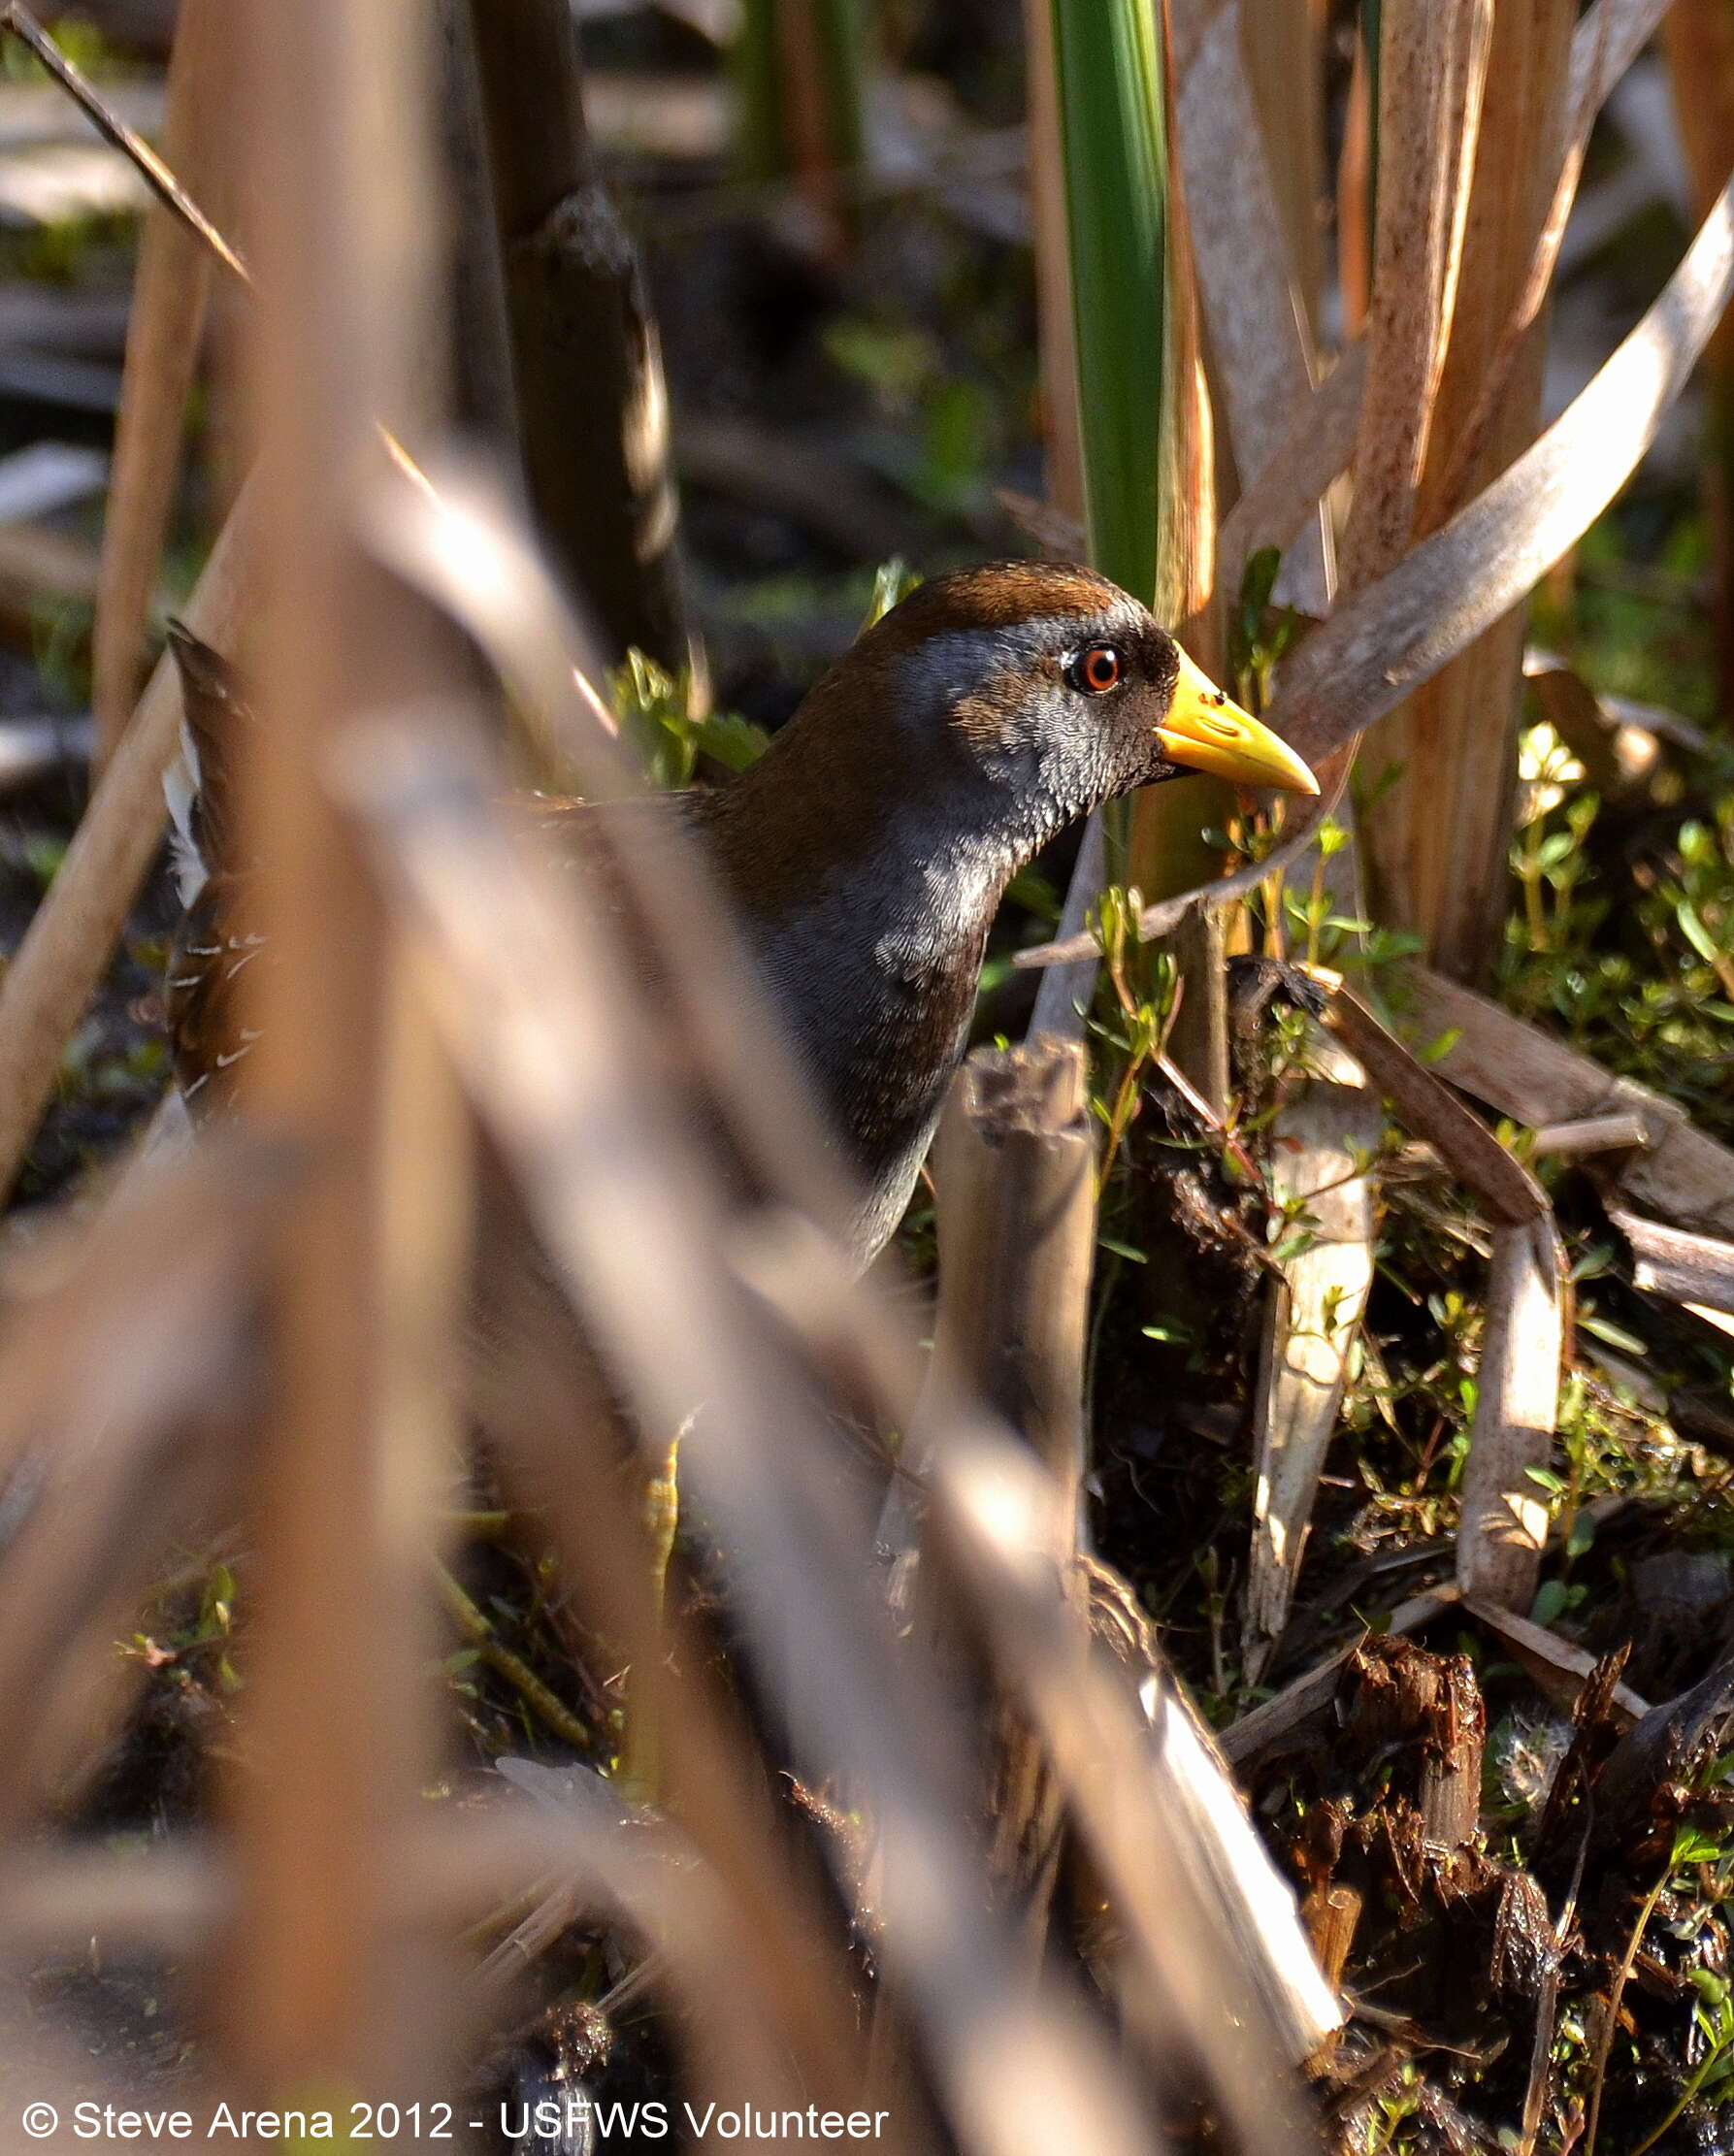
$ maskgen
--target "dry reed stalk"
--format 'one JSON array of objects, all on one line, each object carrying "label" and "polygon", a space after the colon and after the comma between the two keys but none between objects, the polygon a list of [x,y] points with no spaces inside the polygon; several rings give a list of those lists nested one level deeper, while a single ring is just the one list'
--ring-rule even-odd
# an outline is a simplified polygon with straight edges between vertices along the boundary
[{"label": "dry reed stalk", "polygon": [[246,265],[155,150],[107,104],[80,69],[65,55],[21,0],[7,0],[0,7],[0,29],[18,38],[84,113],[100,134],[128,159],[159,202],[197,234],[213,257],[245,283],[250,280]]},{"label": "dry reed stalk", "polygon": [[[1163,365],[1164,450],[1158,475],[1159,582],[1153,604],[1159,619],[1171,624],[1206,672],[1219,678],[1224,655],[1220,610],[1214,606],[1216,508],[1214,416],[1203,364],[1196,273],[1188,204],[1178,158],[1170,152],[1162,305],[1164,311]],[[1233,786],[1207,776],[1194,776],[1186,785],[1145,788],[1132,799],[1126,880],[1152,898],[1193,887],[1219,858],[1202,834],[1230,821],[1239,799]],[[1227,1057],[1225,1027],[1202,1016],[1222,999],[1209,983],[1210,954],[1195,938],[1193,950],[1178,952],[1194,1013],[1174,1044],[1177,1060],[1219,1108]],[[1165,139],[1177,139],[1170,110]]]},{"label": "dry reed stalk", "polygon": [[1266,546],[1288,547],[1353,457],[1365,381],[1368,349],[1363,339],[1348,346],[1293,415],[1261,471],[1250,482],[1224,521],[1218,537],[1219,570],[1226,588],[1237,589],[1248,558]]},{"label": "dry reed stalk", "polygon": [[[67,1040],[87,1005],[161,840],[166,816],[162,775],[179,751],[182,705],[179,671],[167,653],[159,662],[79,825],[55,878],[0,981],[0,1187],[11,1188],[31,1140]],[[246,602],[254,539],[251,493],[237,501],[184,613],[189,627],[204,639],[223,648],[232,643]]]},{"label": "dry reed stalk", "polygon": [[1276,4],[1239,13],[1242,58],[1257,109],[1286,246],[1307,336],[1317,342],[1325,270],[1322,211],[1325,198],[1325,147],[1326,125],[1325,76],[1325,0],[1276,0]]},{"label": "dry reed stalk", "polygon": [[1107,856],[1106,839],[1099,810],[1091,816],[1085,827],[1059,925],[1059,937],[1084,943],[1084,954],[1067,964],[1052,966],[1041,976],[1026,1036],[1031,1040],[1044,1036],[1081,1042],[1097,974],[1098,959],[1096,945],[1085,933],[1090,911],[1106,881]]},{"label": "dry reed stalk", "polygon": [[[1221,608],[1215,584],[1216,468],[1214,418],[1203,361],[1196,274],[1187,198],[1177,158],[1170,159],[1165,285],[1164,405],[1170,416],[1161,476],[1160,552],[1165,589],[1158,588],[1158,617],[1178,624],[1178,635],[1208,674],[1220,679],[1225,658]],[[1126,877],[1131,887],[1152,896],[1194,887],[1220,858],[1205,833],[1227,827],[1241,800],[1233,786],[1208,776],[1180,786],[1143,788],[1132,800]],[[1172,1061],[1220,1118],[1229,1109],[1226,921],[1194,907],[1175,924],[1171,940],[1182,996],[1167,1044]],[[1177,140],[1171,108],[1166,139]]]},{"label": "dry reed stalk", "polygon": [[[1349,304],[1357,272],[1346,262],[1342,272],[1353,339],[1291,426],[1264,472],[1254,481],[1243,476],[1244,491],[1219,534],[1219,559],[1224,584],[1233,589],[1246,557],[1263,545],[1287,545],[1354,453],[1367,349],[1358,332],[1364,310],[1364,292],[1358,313]],[[1572,46],[1568,110],[1586,130],[1664,13],[1669,0],[1597,0],[1579,22]],[[1364,249],[1365,201],[1355,215],[1345,207],[1339,222],[1343,249]],[[1355,150],[1353,103],[1346,155]],[[1456,506],[1456,480],[1443,489]],[[1235,0],[1223,13],[1238,14]]]},{"label": "dry reed stalk", "polygon": [[[1663,42],[1694,201],[1700,215],[1706,214],[1734,161],[1734,11],[1725,0],[1675,0],[1663,22]],[[1715,541],[1721,603],[1713,611],[1724,705],[1734,699],[1734,323],[1725,320],[1706,350],[1704,363],[1710,407],[1705,448],[1705,488]]]},{"label": "dry reed stalk", "polygon": [[1637,1117],[1627,1112],[1570,1120],[1539,1127],[1532,1134],[1531,1147],[1535,1156],[1577,1159],[1611,1151],[1629,1152],[1648,1143],[1648,1129]]},{"label": "dry reed stalk", "polygon": [[1634,1258],[1633,1285],[1641,1291],[1657,1293],[1690,1308],[1734,1314],[1734,1243],[1666,1227],[1612,1206],[1608,1217],[1631,1246]]},{"label": "dry reed stalk", "polygon": [[[1599,1665],[1592,1653],[1495,1601],[1464,1598],[1464,1606],[1503,1643],[1544,1694],[1562,1712],[1571,1713]],[[1648,1702],[1621,1682],[1612,1688],[1611,1701],[1618,1724],[1637,1723],[1651,1711]]]},{"label": "dry reed stalk", "polygon": [[[1073,529],[1060,552],[1080,559],[1086,550],[1083,453],[1079,426],[1077,371],[1066,203],[1054,47],[1054,0],[1024,0],[1031,204],[1034,245],[1045,500]],[[1080,1040],[1096,975],[1095,954],[1068,969],[1057,970],[1039,985],[1028,1035]],[[1105,882],[1107,853],[1100,810],[1088,819],[1064,904],[1063,918],[1073,934],[1081,932],[1089,910]]]},{"label": "dry reed stalk", "polygon": [[919,2023],[953,2129],[984,2156],[1022,2149],[1031,2115],[1112,2156],[1148,2144],[1136,2102],[1088,2023],[1048,1981],[1031,1991],[1022,1956],[973,1893],[934,1895],[931,1881],[970,1878],[977,1862],[965,1829],[966,1772],[940,1698],[897,1660],[826,1461],[835,1448],[754,1301],[736,1285],[705,1163],[656,1083],[632,998],[608,955],[605,925],[572,880],[512,848],[477,783],[402,730],[377,727],[344,768],[346,789],[376,833],[430,974],[444,1038],[517,1177],[539,1229],[648,1430],[679,1428],[697,1399],[705,1407],[682,1440],[682,1469],[718,1529],[730,1599],[776,1696],[798,1772],[855,1790],[877,1834],[881,1963]]},{"label": "dry reed stalk", "polygon": [[436,0],[441,43],[438,105],[443,167],[448,177],[452,237],[452,419],[465,438],[484,445],[502,472],[515,469],[520,431],[513,381],[503,250],[496,216],[471,0]]},{"label": "dry reed stalk", "polygon": [[408,1932],[391,1873],[435,1758],[427,1662],[438,1641],[428,1568],[451,1426],[450,1369],[467,1228],[462,1110],[393,948],[385,913],[347,823],[330,803],[324,770],[352,710],[424,700],[452,678],[425,615],[371,564],[355,538],[359,490],[373,470],[380,423],[415,439],[410,398],[441,345],[432,288],[431,19],[415,0],[258,0],[245,15],[245,105],[258,160],[260,292],[247,357],[261,454],[260,716],[239,770],[244,849],[258,862],[256,908],[272,961],[242,975],[245,1016],[258,1033],[239,1073],[245,1112],[301,1152],[305,1176],[276,1223],[266,1331],[273,1385],[248,1497],[256,1571],[241,1739],[246,1769],[228,1788],[237,1886],[217,1994],[219,2080],[274,2105],[321,2087],[378,2099],[436,2095],[448,2012],[442,1957]]},{"label": "dry reed stalk", "polygon": [[[127,331],[127,350],[104,533],[92,657],[93,705],[98,725],[97,770],[105,765],[137,701],[147,619],[158,580],[178,473],[185,407],[197,371],[213,265],[210,249],[174,210],[158,202],[146,213]],[[222,222],[227,200],[225,125],[232,87],[228,68],[231,12],[218,0],[183,0],[169,75],[163,136],[165,161]]]},{"label": "dry reed stalk", "polygon": [[474,41],[504,266],[523,470],[541,531],[558,564],[594,614],[612,664],[637,647],[672,672],[699,662],[680,593],[678,513],[659,337],[635,248],[596,171],[584,114],[582,70],[575,22],[565,0],[473,0]]},{"label": "dry reed stalk", "polygon": [[[1575,0],[1507,0],[1495,13],[1453,326],[1416,504],[1415,536],[1433,531],[1456,506],[1456,488],[1485,486],[1530,444],[1539,424],[1545,354],[1545,315],[1536,316],[1519,345],[1494,414],[1465,466],[1461,452],[1514,318],[1523,309],[1532,264],[1547,228],[1575,116],[1567,102]],[[1505,909],[1508,850],[1518,783],[1517,735],[1521,714],[1524,614],[1519,607],[1380,724],[1369,748],[1377,764],[1399,773],[1366,826],[1367,855],[1379,918],[1423,934],[1432,964],[1464,978],[1483,969]]]},{"label": "dry reed stalk", "polygon": [[1569,107],[1573,112],[1584,109],[1586,100],[1598,109],[1622,75],[1627,71],[1666,16],[1675,0],[1595,0],[1577,23],[1572,45]]},{"label": "dry reed stalk", "polygon": [[1344,588],[1357,592],[1397,562],[1410,542],[1435,401],[1445,364],[1458,281],[1492,16],[1491,0],[1439,9],[1427,0],[1387,0],[1381,11],[1378,196],[1372,289],[1366,330],[1369,357],[1355,460],[1355,495],[1342,546]]},{"label": "dry reed stalk", "polygon": [[1664,291],[1567,411],[1471,503],[1370,586],[1348,600],[1289,659],[1269,717],[1310,761],[1352,739],[1501,618],[1594,520],[1634,470],[1668,407],[1678,395],[1734,291],[1734,188],[1724,188]]},{"label": "dry reed stalk", "polygon": [[1357,35],[1341,146],[1337,162],[1335,197],[1338,281],[1341,293],[1345,339],[1359,340],[1364,333],[1372,286],[1372,76],[1364,37]]},{"label": "dry reed stalk", "polygon": [[1365,1006],[1331,975],[1318,975],[1331,987],[1324,1020],[1327,1029],[1353,1053],[1378,1091],[1391,1102],[1405,1127],[1431,1147],[1455,1176],[1466,1184],[1495,1219],[1521,1224],[1547,1218],[1550,1204],[1539,1183],[1434,1073],[1395,1038]]}]

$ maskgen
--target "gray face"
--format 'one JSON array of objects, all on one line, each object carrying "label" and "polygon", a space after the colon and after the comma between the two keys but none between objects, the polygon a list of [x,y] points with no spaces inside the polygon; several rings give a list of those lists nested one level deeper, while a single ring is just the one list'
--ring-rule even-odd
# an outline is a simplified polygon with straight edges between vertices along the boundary
[{"label": "gray face", "polygon": [[946,736],[983,780],[1055,829],[1114,796],[1173,773],[1161,755],[1156,733],[1170,705],[1178,666],[1177,648],[1140,604],[1118,594],[1110,604],[1086,613],[1040,614],[1013,624],[945,630],[897,656],[898,708],[909,729]]}]

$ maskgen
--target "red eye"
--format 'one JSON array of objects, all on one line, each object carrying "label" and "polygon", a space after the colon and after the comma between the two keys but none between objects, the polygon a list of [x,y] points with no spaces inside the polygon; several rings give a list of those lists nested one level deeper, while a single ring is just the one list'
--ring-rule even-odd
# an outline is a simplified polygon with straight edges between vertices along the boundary
[{"label": "red eye", "polygon": [[1097,643],[1086,647],[1068,662],[1064,676],[1074,689],[1089,695],[1103,695],[1117,687],[1123,678],[1123,659],[1118,649],[1109,643]]}]

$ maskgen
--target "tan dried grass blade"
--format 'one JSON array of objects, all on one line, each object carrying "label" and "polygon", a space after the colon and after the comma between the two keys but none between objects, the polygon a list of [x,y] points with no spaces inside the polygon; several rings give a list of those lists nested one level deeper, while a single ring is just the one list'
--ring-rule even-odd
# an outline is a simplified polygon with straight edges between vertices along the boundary
[{"label": "tan dried grass blade", "polygon": [[1053,0],[1025,0],[1024,14],[1028,66],[1031,203],[1035,254],[1045,498],[1080,528],[1076,541],[1063,550],[1076,560],[1083,558],[1085,506],[1067,222],[1055,65]]},{"label": "tan dried grass blade", "polygon": [[1262,471],[1252,479],[1225,520],[1219,535],[1219,563],[1225,589],[1237,590],[1245,563],[1256,551],[1271,545],[1287,547],[1354,455],[1366,375],[1367,347],[1361,339],[1347,347],[1308,399],[1300,406]]},{"label": "tan dried grass blade", "polygon": [[[1598,1665],[1594,1654],[1491,1600],[1464,1598],[1466,1607],[1502,1641],[1547,1697],[1562,1712],[1570,1714]],[[1639,1722],[1650,1711],[1650,1703],[1622,1682],[1615,1683],[1611,1696],[1619,1726]]]},{"label": "tan dried grass blade", "polygon": [[1661,415],[1680,392],[1734,289],[1734,187],[1724,190],[1661,296],[1563,416],[1449,524],[1414,548],[1376,583],[1347,602],[1295,652],[1268,715],[1304,755],[1315,758],[1348,741],[1474,641],[1526,593],[1613,499],[1650,444]]},{"label": "tan dried grass blade", "polygon": [[1588,106],[1598,109],[1652,37],[1669,11],[1671,0],[1597,0],[1577,24],[1572,43],[1568,107],[1575,112]]}]

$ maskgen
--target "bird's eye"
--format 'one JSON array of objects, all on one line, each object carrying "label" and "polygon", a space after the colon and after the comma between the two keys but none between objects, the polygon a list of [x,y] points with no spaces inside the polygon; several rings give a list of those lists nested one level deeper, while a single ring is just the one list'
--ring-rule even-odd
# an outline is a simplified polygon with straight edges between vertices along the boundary
[{"label": "bird's eye", "polygon": [[1070,686],[1081,693],[1096,696],[1106,694],[1118,686],[1123,678],[1124,663],[1121,652],[1111,643],[1098,642],[1090,645],[1073,655],[1066,664],[1063,675]]}]

